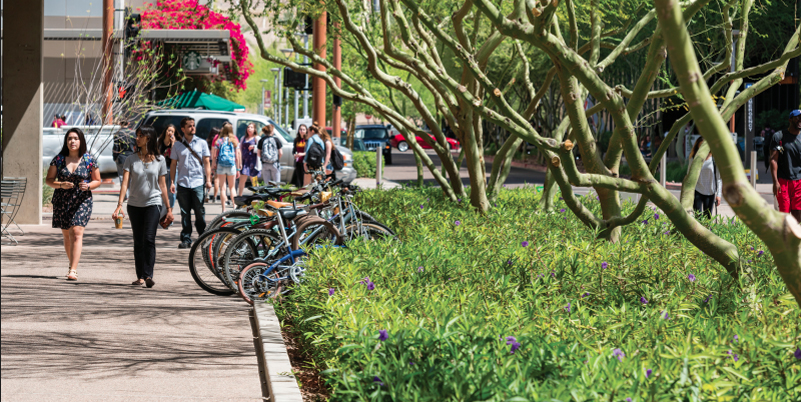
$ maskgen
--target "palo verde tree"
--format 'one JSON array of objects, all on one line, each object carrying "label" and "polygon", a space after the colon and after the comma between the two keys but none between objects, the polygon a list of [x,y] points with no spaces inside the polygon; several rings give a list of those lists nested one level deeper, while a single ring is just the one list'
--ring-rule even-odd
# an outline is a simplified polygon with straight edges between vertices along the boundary
[{"label": "palo verde tree", "polygon": [[[773,211],[747,183],[740,160],[723,123],[746,101],[782,79],[789,59],[801,55],[798,30],[786,39],[783,52],[772,61],[745,68],[752,0],[690,0],[680,3],[673,0],[661,0],[643,10],[637,21],[610,34],[604,24],[600,0],[589,1],[590,35],[581,39],[574,0],[517,0],[511,1],[467,0],[456,3],[407,0],[381,3],[377,14],[358,1],[330,0],[316,8],[305,2],[239,0],[239,8],[256,33],[252,14],[273,15],[273,29],[325,71],[317,70],[265,52],[260,35],[256,36],[263,58],[324,80],[339,97],[371,106],[410,139],[417,135],[429,140],[395,108],[377,100],[363,84],[318,55],[314,49],[306,52],[293,36],[300,13],[307,14],[326,10],[341,28],[337,34],[353,38],[364,55],[370,76],[387,87],[395,96],[407,98],[433,132],[431,144],[442,161],[445,173],[441,175],[414,141],[409,141],[450,198],[465,194],[454,158],[449,152],[435,116],[443,116],[463,145],[469,175],[471,204],[481,212],[488,210],[492,187],[500,185],[515,146],[525,140],[547,156],[549,173],[570,209],[586,225],[598,231],[600,237],[618,241],[621,226],[638,221],[650,200],[690,242],[719,263],[736,279],[744,270],[736,247],[700,224],[686,208],[687,192],[678,200],[653,177],[659,161],[681,128],[693,119],[705,141],[696,160],[704,160],[711,149],[724,183],[723,194],[740,219],[766,243],[788,288],[801,305],[801,227],[791,216]],[[691,113],[676,122],[649,164],[641,155],[634,130],[646,100],[678,95],[684,98]],[[700,70],[686,22],[713,4],[720,10],[719,40],[727,45],[720,63],[708,61],[706,70]],[[529,123],[551,79],[557,81],[566,116],[548,138]],[[487,64],[504,41],[512,44],[525,66],[523,82],[502,81],[487,74]],[[488,183],[484,167],[481,123],[485,120],[500,126],[512,134],[497,154]],[[644,63],[631,90],[605,77],[602,72],[627,55],[639,51],[645,51]],[[610,114],[615,125],[606,155],[601,154],[586,117],[603,110]],[[538,91],[532,84],[524,45],[536,48],[547,56],[551,67]],[[593,187],[601,203],[601,217],[592,213],[572,191],[572,186]],[[619,191],[643,195],[633,213],[623,216]],[[666,76],[668,53],[679,85],[654,90],[656,80]],[[529,94],[529,103],[521,108],[507,96],[511,85],[522,85]],[[445,48],[453,58],[459,74],[448,73],[442,56]],[[683,185],[692,190],[700,166],[694,165]],[[429,91],[434,99],[434,111],[422,102],[419,90]],[[618,175],[624,157],[633,175],[629,180]],[[744,77],[762,77],[750,87],[739,92]],[[735,22],[740,30],[736,49],[732,50]],[[598,103],[585,111],[584,101],[589,95]],[[444,3],[454,5],[452,14],[443,15]],[[576,155],[582,159],[586,173],[581,172],[576,165]],[[334,87],[334,76],[342,80],[342,89]],[[411,77],[424,86],[416,89],[410,82]],[[725,100],[719,105],[713,101],[713,94]]]}]

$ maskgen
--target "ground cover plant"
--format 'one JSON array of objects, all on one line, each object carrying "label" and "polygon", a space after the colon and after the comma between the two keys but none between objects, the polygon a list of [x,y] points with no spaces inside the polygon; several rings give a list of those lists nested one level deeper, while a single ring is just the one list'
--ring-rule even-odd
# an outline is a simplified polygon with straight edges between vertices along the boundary
[{"label": "ground cover plant", "polygon": [[[742,249],[744,272],[736,281],[723,267],[684,239],[660,212],[649,209],[636,224],[623,228],[619,244],[604,241],[567,212],[563,200],[557,200],[553,214],[531,210],[541,196],[535,187],[501,191],[495,208],[485,215],[474,214],[467,202],[450,203],[438,188],[365,191],[356,200],[361,207],[397,231],[400,242],[352,242],[347,249],[328,250],[310,257],[308,281],[275,306],[281,319],[290,321],[332,390],[331,400],[445,401],[450,400],[559,400],[563,401],[754,400],[791,401],[801,400],[801,311],[781,279],[764,244],[737,219],[719,223],[705,222],[713,232]],[[593,195],[582,197],[586,206],[597,211],[600,204]]]}]

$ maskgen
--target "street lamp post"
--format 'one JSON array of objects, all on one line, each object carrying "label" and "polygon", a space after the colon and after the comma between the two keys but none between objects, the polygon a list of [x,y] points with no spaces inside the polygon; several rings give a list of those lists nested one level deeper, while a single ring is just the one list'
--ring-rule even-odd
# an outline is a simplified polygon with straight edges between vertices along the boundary
[{"label": "street lamp post", "polygon": [[261,79],[260,82],[262,83],[261,86],[261,103],[259,108],[260,112],[261,115],[265,115],[264,102],[265,104],[264,89],[264,84],[265,82],[269,82],[269,80],[265,79]]},{"label": "street lamp post", "polygon": [[[285,108],[284,125],[288,130],[289,126],[289,96],[290,96],[288,88],[285,93],[286,95]],[[291,58],[295,50],[287,48],[285,48],[280,50],[282,51],[287,59]],[[297,119],[297,106],[295,109],[295,116]],[[297,101],[297,95],[296,98]]]},{"label": "street lamp post", "polygon": [[[278,94],[278,74],[275,74],[274,79],[274,90],[273,95],[274,99],[279,99],[277,98]],[[273,116],[274,121],[276,117],[275,114],[276,107],[275,104],[272,104]],[[280,73],[280,68],[273,68],[270,70],[274,73]]]}]

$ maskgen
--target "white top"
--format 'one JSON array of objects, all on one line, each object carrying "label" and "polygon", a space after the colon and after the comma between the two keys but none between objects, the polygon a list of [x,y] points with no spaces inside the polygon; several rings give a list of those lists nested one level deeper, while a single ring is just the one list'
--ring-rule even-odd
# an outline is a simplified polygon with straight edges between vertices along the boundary
[{"label": "white top", "polygon": [[708,196],[713,194],[717,197],[721,197],[721,191],[722,183],[719,171],[714,166],[714,158],[708,158],[703,163],[699,176],[695,190],[704,195]]},{"label": "white top", "polygon": [[156,205],[162,205],[162,194],[159,185],[159,177],[169,174],[168,173],[164,156],[159,156],[151,162],[146,164],[141,160],[138,154],[133,154],[126,158],[124,164],[124,170],[129,172],[129,179],[128,186],[129,192],[128,205],[136,207],[146,207]]}]

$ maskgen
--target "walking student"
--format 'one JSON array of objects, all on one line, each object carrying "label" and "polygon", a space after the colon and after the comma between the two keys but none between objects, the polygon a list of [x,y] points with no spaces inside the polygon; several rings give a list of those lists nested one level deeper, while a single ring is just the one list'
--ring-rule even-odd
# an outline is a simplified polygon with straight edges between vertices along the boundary
[{"label": "walking student", "polygon": [[[128,129],[128,122],[123,120],[120,124],[121,128],[116,132],[115,132],[113,137],[112,156],[116,164],[118,176],[121,184],[123,179],[123,170],[125,159],[136,151],[136,141],[135,134],[132,130]],[[129,194],[125,194],[126,199]]]},{"label": "walking student", "polygon": [[277,183],[281,181],[280,172],[280,159],[283,155],[282,148],[282,144],[278,138],[274,134],[274,128],[271,123],[262,128],[264,135],[259,142],[257,147],[258,155],[261,159],[262,163],[262,167],[261,176],[265,183],[272,181]]},{"label": "walking student", "polygon": [[240,147],[242,158],[242,165],[241,174],[239,179],[238,194],[242,194],[244,190],[246,182],[250,182],[252,178],[258,177],[259,171],[256,167],[258,156],[258,150],[257,152],[258,139],[256,135],[255,123],[251,123],[247,125],[245,138],[242,139]]},{"label": "walking student", "polygon": [[226,192],[226,184],[230,191],[231,199],[237,195],[234,183],[242,164],[241,159],[241,153],[239,147],[239,142],[230,123],[225,123],[212,151],[212,170],[216,171],[219,182],[221,198],[222,212],[225,212],[227,199]]},{"label": "walking student", "polygon": [[780,212],[791,213],[797,221],[801,222],[801,135],[801,110],[792,110],[789,116],[789,125],[786,130],[778,131],[773,134],[770,144],[771,149],[770,162],[770,168],[773,184],[773,192],[777,199]]},{"label": "walking student", "polygon": [[321,129],[320,130],[318,126],[318,132],[320,136],[324,143],[325,153],[325,160],[323,164],[325,168],[325,172],[327,176],[331,175],[332,179],[336,180],[335,172],[333,166],[331,162],[332,154],[334,147],[331,137],[325,129]]},{"label": "walking student", "polygon": [[55,189],[52,199],[53,210],[52,227],[61,229],[65,249],[69,262],[67,280],[78,281],[77,270],[82,250],[82,241],[84,230],[91,216],[93,205],[92,191],[102,183],[99,170],[91,155],[87,153],[87,144],[83,132],[78,128],[73,128],[66,132],[61,152],[51,160],[46,179],[46,184]]},{"label": "walking student", "polygon": [[[695,189],[694,195],[693,210],[698,214],[702,214],[711,219],[713,208],[720,205],[722,183],[719,172],[717,172],[711,152],[710,152],[702,165],[698,180]],[[703,142],[703,138],[699,137],[696,141],[690,153],[690,159],[694,158]],[[689,162],[688,169],[691,164]]]},{"label": "walking student", "polygon": [[298,128],[297,135],[293,142],[294,170],[291,182],[292,186],[299,187],[303,186],[304,176],[304,171],[303,160],[305,155],[306,137],[308,132],[306,124],[301,124]]},{"label": "walking student", "polygon": [[166,219],[172,221],[172,211],[169,205],[166,177],[168,173],[165,158],[158,155],[159,139],[154,127],[148,126],[142,126],[136,132],[136,143],[138,152],[126,159],[124,169],[124,178],[116,210],[113,214],[113,218],[117,218],[123,206],[125,190],[130,189],[127,208],[134,239],[134,256],[137,279],[131,284],[140,286],[144,284],[150,289],[156,284],[153,280],[156,251],[155,239],[162,208],[166,209]]},{"label": "walking student", "polygon": [[185,249],[191,247],[192,221],[191,213],[195,214],[195,228],[200,236],[206,228],[204,200],[204,183],[206,189],[211,189],[211,175],[209,158],[210,154],[206,141],[195,136],[195,120],[189,117],[181,120],[180,127],[183,137],[173,145],[171,155],[171,163],[170,174],[172,178],[171,192],[176,194],[181,213],[181,242],[177,248]]},{"label": "walking student", "polygon": [[[159,139],[159,154],[163,156],[165,160],[165,165],[169,168],[171,165],[171,150],[172,146],[176,141],[175,134],[176,136],[176,130],[174,125],[168,124]],[[173,209],[175,201],[175,194],[168,191],[169,206]],[[169,190],[172,183],[172,177],[167,173],[166,180],[166,185]]]},{"label": "walking student", "polygon": [[311,171],[322,167],[325,160],[325,144],[319,135],[319,128],[315,125],[310,126],[310,135],[308,138],[305,149],[304,162],[304,172],[307,172],[304,176],[304,186],[310,183],[311,179]]}]

